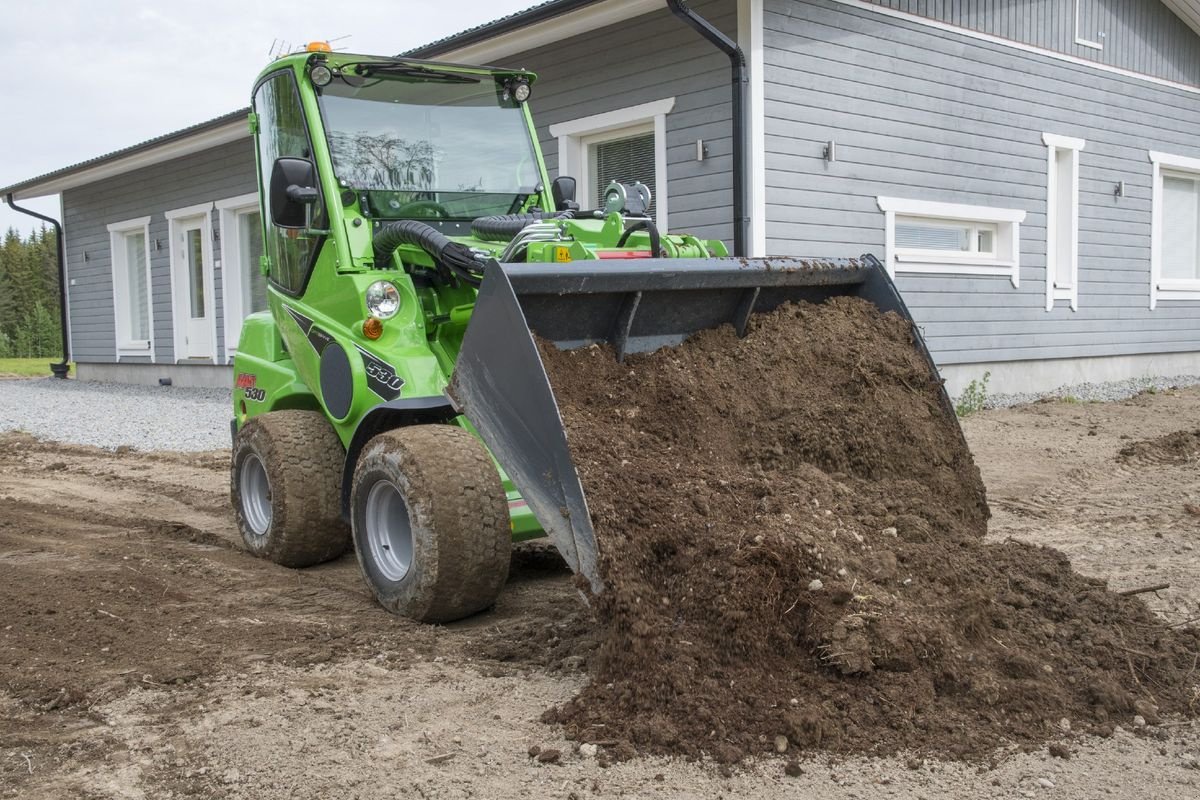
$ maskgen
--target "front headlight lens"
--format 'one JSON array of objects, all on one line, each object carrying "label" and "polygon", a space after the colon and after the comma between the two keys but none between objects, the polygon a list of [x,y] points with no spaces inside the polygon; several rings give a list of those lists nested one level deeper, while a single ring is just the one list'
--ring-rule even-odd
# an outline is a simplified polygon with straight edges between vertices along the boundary
[{"label": "front headlight lens", "polygon": [[365,300],[369,315],[379,319],[388,319],[396,315],[400,307],[400,295],[398,290],[392,282],[380,280],[371,284],[366,291]]},{"label": "front headlight lens", "polygon": [[329,67],[323,64],[318,64],[313,66],[309,73],[310,79],[315,86],[319,87],[323,87],[327,85],[331,82],[333,76]]}]

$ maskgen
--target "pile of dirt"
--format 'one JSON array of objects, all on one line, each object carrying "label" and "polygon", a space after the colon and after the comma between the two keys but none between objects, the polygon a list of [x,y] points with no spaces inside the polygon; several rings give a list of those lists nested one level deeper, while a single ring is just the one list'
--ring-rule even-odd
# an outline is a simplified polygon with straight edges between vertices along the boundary
[{"label": "pile of dirt", "polygon": [[593,514],[607,589],[593,603],[604,637],[590,665],[592,681],[576,698],[544,714],[578,740],[607,744],[617,756],[635,751],[711,756],[723,763],[787,747],[882,753],[906,749],[967,758],[984,757],[1000,744],[1042,741],[1064,729],[1105,732],[1114,723],[1192,710],[1200,638],[1192,631],[1168,631],[1138,599],[1110,594],[1100,582],[1079,576],[1060,553],[1015,542],[983,544],[988,513],[982,481],[943,395],[913,342],[909,323],[857,299],[839,298],[820,305],[796,304],[759,317],[743,341],[727,328],[698,334],[681,346],[617,363],[607,348],[543,352]]},{"label": "pile of dirt", "polygon": [[1162,436],[1132,443],[1124,447],[1118,452],[1117,460],[1122,463],[1150,463],[1180,465],[1191,463],[1200,462],[1200,429],[1178,431]]}]

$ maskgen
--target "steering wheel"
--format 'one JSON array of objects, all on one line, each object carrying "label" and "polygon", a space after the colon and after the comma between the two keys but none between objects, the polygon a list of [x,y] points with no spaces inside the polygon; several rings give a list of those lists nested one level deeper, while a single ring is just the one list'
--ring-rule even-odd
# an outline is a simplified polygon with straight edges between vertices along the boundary
[{"label": "steering wheel", "polygon": [[392,212],[395,216],[404,217],[416,217],[450,219],[451,215],[446,208],[434,200],[419,200],[405,204]]}]

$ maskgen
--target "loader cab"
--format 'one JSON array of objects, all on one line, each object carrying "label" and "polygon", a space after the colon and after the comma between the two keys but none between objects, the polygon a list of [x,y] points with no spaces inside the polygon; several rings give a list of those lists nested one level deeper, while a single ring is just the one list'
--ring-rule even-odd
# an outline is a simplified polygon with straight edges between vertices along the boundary
[{"label": "loader cab", "polygon": [[319,90],[318,101],[333,173],[339,184],[356,192],[359,210],[375,220],[419,219],[430,225],[449,220],[468,222],[479,217],[516,213],[544,202],[542,195],[546,182],[524,104],[518,97],[529,98],[529,77],[506,73],[478,74],[404,65],[347,64]]}]

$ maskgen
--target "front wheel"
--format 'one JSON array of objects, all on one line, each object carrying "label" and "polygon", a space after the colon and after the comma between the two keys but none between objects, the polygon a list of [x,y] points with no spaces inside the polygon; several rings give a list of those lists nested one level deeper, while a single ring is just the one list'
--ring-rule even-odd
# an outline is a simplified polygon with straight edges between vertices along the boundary
[{"label": "front wheel", "polygon": [[231,497],[237,523],[248,551],[287,567],[306,567],[342,556],[349,544],[349,531],[340,516],[340,497],[344,450],[334,429],[321,413],[302,410],[278,410],[259,415],[246,422],[236,436],[232,455]]},{"label": "front wheel", "polygon": [[506,499],[499,476],[485,448],[468,432],[450,425],[417,425],[376,435],[365,447],[355,467],[351,498],[352,537],[362,573],[375,598],[389,611],[424,622],[446,622],[463,618],[493,605],[507,578],[511,549],[511,534]]}]

